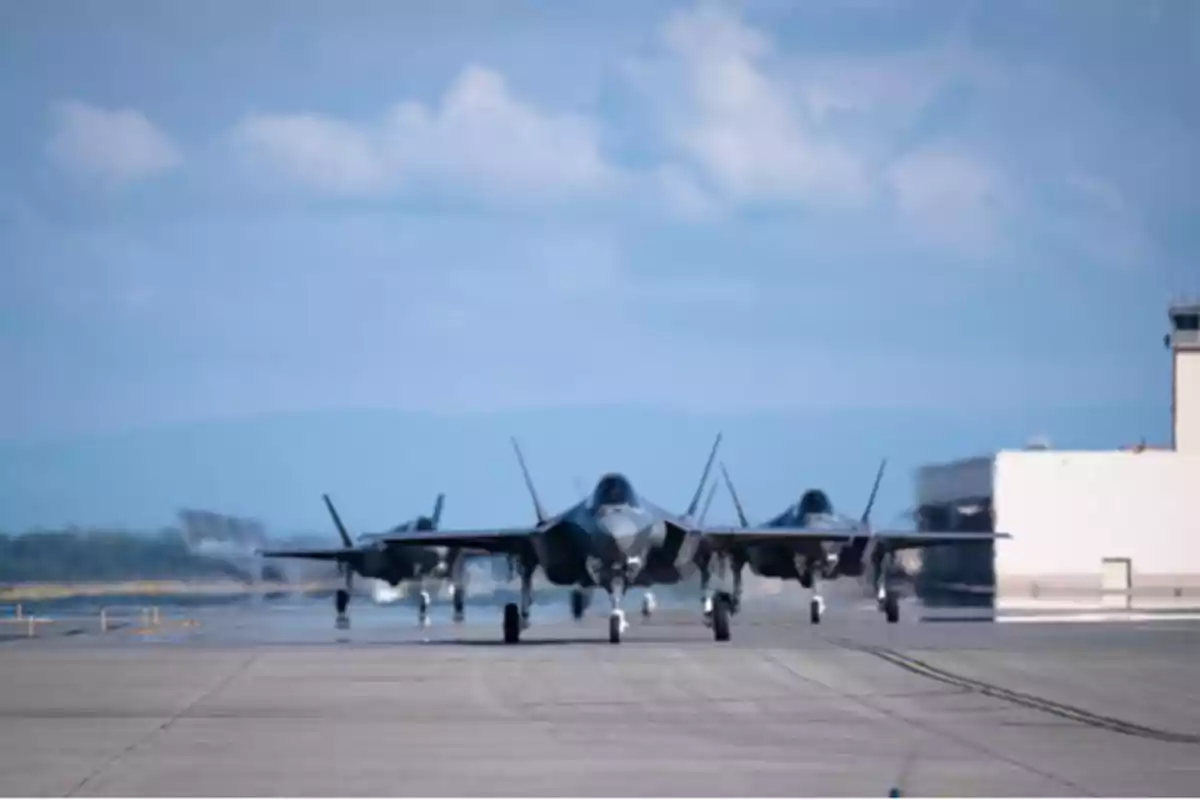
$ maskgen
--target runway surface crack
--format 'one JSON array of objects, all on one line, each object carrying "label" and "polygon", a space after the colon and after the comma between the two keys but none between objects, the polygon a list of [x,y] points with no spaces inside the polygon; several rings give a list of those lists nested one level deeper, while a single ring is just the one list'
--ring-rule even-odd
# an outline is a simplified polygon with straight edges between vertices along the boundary
[{"label": "runway surface crack", "polygon": [[175,722],[186,716],[198,705],[222,690],[245,672],[257,658],[257,653],[253,653],[214,685],[202,693],[160,725],[138,739],[108,760],[93,770],[69,791],[62,796],[67,797],[75,796],[96,778],[117,764],[126,757],[148,743],[157,736],[169,729]]}]

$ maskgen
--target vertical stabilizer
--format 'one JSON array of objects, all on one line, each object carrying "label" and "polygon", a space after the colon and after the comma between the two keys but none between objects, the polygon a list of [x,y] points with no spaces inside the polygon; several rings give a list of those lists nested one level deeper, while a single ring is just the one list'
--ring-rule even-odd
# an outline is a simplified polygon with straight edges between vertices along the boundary
[{"label": "vertical stabilizer", "polygon": [[722,439],[723,434],[718,433],[715,440],[702,474],[700,481],[693,498],[687,509],[685,516],[689,518],[695,518],[700,505],[705,487],[708,481],[708,477]]},{"label": "vertical stabilizer", "polygon": [[750,525],[733,483],[722,461],[720,467],[724,481],[730,495],[739,519],[739,524],[745,527],[749,527]]},{"label": "vertical stabilizer", "polygon": [[445,497],[444,493],[439,493],[436,498],[434,507],[431,519],[432,525],[435,530],[440,526],[440,518],[443,510]]},{"label": "vertical stabilizer", "polygon": [[337,529],[343,544],[347,548],[353,548],[354,544],[336,510],[330,498],[327,494],[323,494],[322,496],[327,509],[330,514]]},{"label": "vertical stabilizer", "polygon": [[542,525],[547,519],[547,515],[544,508],[541,504],[517,440],[513,437],[511,441],[523,475],[526,484],[534,505],[538,525]]}]

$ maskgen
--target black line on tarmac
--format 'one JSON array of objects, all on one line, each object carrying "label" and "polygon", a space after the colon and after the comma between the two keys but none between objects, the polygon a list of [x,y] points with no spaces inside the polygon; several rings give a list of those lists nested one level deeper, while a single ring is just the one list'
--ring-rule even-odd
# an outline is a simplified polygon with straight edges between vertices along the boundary
[{"label": "black line on tarmac", "polygon": [[1159,729],[1100,714],[1041,697],[1008,689],[980,680],[959,675],[890,649],[858,643],[848,639],[828,638],[830,643],[852,650],[872,655],[916,675],[965,689],[1015,705],[1049,714],[1087,726],[1146,739],[1181,744],[1200,744],[1200,736]]}]

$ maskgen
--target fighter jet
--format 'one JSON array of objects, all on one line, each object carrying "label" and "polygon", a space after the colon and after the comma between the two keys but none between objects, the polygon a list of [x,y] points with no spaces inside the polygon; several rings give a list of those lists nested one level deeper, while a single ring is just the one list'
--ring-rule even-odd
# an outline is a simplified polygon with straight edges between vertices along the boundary
[{"label": "fighter jet", "polygon": [[728,562],[732,572],[733,586],[730,604],[735,613],[740,603],[742,570],[746,565],[757,575],[785,580],[794,579],[811,592],[810,619],[813,624],[819,623],[825,607],[820,588],[821,580],[846,576],[870,579],[879,606],[890,624],[899,620],[898,592],[890,579],[895,553],[904,549],[986,542],[1012,537],[1006,533],[874,531],[870,523],[870,516],[887,463],[885,458],[880,465],[864,511],[858,520],[836,512],[825,491],[814,488],[806,490],[798,501],[757,528],[751,527],[724,462],[719,466],[743,529],[755,530],[758,534],[747,534],[746,530],[712,535],[714,557]]},{"label": "fighter jet", "polygon": [[503,627],[504,641],[515,644],[529,623],[534,571],[540,566],[550,584],[571,587],[572,613],[581,616],[589,590],[600,586],[610,598],[609,641],[618,644],[627,626],[623,606],[626,588],[676,584],[700,571],[705,611],[718,642],[730,639],[730,613],[736,602],[728,591],[709,596],[711,568],[752,546],[782,547],[790,551],[816,552],[811,545],[840,542],[844,574],[852,574],[856,551],[860,567],[868,544],[885,552],[912,540],[919,544],[948,537],[960,543],[966,536],[959,534],[874,531],[865,525],[849,527],[786,525],[757,529],[746,525],[706,527],[695,515],[722,437],[718,433],[693,499],[683,515],[675,515],[636,493],[626,475],[614,472],[601,477],[590,496],[553,517],[544,511],[516,440],[512,442],[534,505],[536,524],[525,527],[407,533],[382,537],[387,543],[471,548],[509,556],[521,581],[521,602],[505,605]]},{"label": "fighter jet", "polygon": [[270,558],[297,558],[334,561],[345,580],[345,587],[338,590],[335,599],[338,627],[349,627],[347,610],[355,572],[363,578],[382,580],[394,587],[403,581],[421,581],[418,609],[421,620],[427,620],[430,596],[424,589],[424,580],[450,578],[453,582],[452,600],[455,620],[460,622],[464,616],[465,597],[463,553],[461,548],[426,545],[405,545],[388,541],[386,537],[437,530],[444,504],[445,494],[438,494],[431,516],[421,516],[396,526],[384,534],[364,534],[352,540],[328,495],[322,497],[342,541],[342,547],[325,549],[259,550],[260,555]]},{"label": "fighter jet", "polygon": [[[643,592],[641,613],[644,618],[650,618],[656,607],[656,601],[653,592],[648,589]],[[714,480],[711,484],[702,509],[697,520],[702,524],[708,513],[718,488],[718,482]],[[591,597],[587,597],[584,603],[573,607],[574,616],[578,620],[582,616]],[[585,500],[589,496],[580,479],[576,477],[575,484],[577,493]]]},{"label": "fighter jet", "polygon": [[559,514],[549,515],[541,503],[517,440],[511,442],[534,506],[536,523],[527,527],[426,532],[420,531],[381,535],[380,540],[391,545],[417,545],[470,548],[508,556],[521,583],[520,602],[507,604],[504,610],[503,633],[505,642],[518,643],[521,631],[529,626],[532,601],[532,579],[539,566],[550,584],[571,587],[571,608],[576,620],[581,617],[595,587],[603,589],[610,597],[609,640],[618,643],[627,627],[623,605],[627,588],[676,584],[696,573],[695,556],[701,540],[693,534],[699,523],[695,518],[722,437],[717,435],[694,496],[682,516],[669,512],[636,492],[626,475],[614,471],[601,477],[590,494]]}]

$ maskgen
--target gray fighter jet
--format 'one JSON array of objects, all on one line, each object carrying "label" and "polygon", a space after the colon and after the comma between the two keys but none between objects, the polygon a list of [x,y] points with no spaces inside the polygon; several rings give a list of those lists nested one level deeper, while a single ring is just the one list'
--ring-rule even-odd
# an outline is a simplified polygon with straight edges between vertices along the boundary
[{"label": "gray fighter jet", "polygon": [[626,588],[676,584],[700,572],[706,615],[719,642],[730,637],[730,614],[736,603],[729,591],[708,595],[712,565],[730,559],[750,545],[810,551],[813,545],[842,544],[846,556],[871,546],[887,549],[906,542],[927,542],[948,537],[961,542],[962,534],[873,531],[867,526],[840,527],[802,524],[757,528],[746,526],[707,526],[695,516],[722,437],[718,433],[693,499],[683,515],[675,515],[637,493],[626,476],[615,472],[602,476],[589,496],[552,517],[544,511],[516,440],[512,443],[534,504],[536,524],[523,527],[384,534],[382,541],[392,544],[469,548],[509,556],[521,581],[520,603],[509,603],[504,610],[503,633],[505,642],[516,643],[529,623],[534,571],[540,566],[550,584],[571,587],[572,612],[579,618],[592,588],[601,587],[610,597],[609,641],[618,643],[627,627],[623,605]]},{"label": "gray fighter jet", "polygon": [[520,528],[392,533],[380,535],[379,540],[390,545],[456,547],[506,555],[521,583],[520,602],[505,606],[503,629],[505,641],[515,643],[530,620],[533,575],[539,566],[551,585],[572,587],[571,598],[572,613],[578,619],[589,604],[591,591],[597,586],[608,593],[612,607],[609,622],[609,640],[618,643],[627,627],[623,606],[627,588],[675,584],[696,574],[696,554],[701,541],[694,533],[701,523],[695,518],[721,438],[718,434],[692,501],[681,516],[668,511],[639,495],[625,475],[614,472],[601,477],[590,494],[562,512],[550,516],[542,505],[516,439],[512,444],[535,508],[536,524]]},{"label": "gray fighter jet", "polygon": [[867,578],[873,586],[878,605],[890,624],[899,620],[898,592],[890,580],[895,552],[910,548],[987,543],[1012,537],[1005,533],[875,531],[871,527],[870,516],[887,463],[885,458],[880,465],[864,511],[859,519],[836,512],[825,491],[815,488],[806,490],[798,501],[758,527],[751,527],[725,464],[719,465],[743,530],[712,535],[712,547],[704,554],[725,562],[731,568],[733,581],[730,603],[733,611],[737,610],[741,595],[742,571],[747,565],[758,576],[795,580],[811,591],[810,620],[815,624],[820,622],[825,607],[819,586],[822,580],[843,577]]},{"label": "gray fighter jet", "polygon": [[323,499],[341,539],[342,547],[319,549],[261,550],[258,554],[270,558],[296,558],[336,562],[346,585],[337,591],[335,599],[338,627],[349,627],[347,611],[356,572],[362,578],[383,580],[393,587],[405,581],[419,581],[422,585],[419,593],[418,612],[422,620],[427,619],[430,596],[424,589],[424,581],[450,578],[453,582],[452,600],[455,620],[460,622],[464,616],[465,599],[463,551],[457,546],[406,545],[388,541],[388,537],[412,533],[437,531],[444,504],[445,494],[438,494],[431,516],[421,516],[400,524],[383,534],[365,534],[352,539],[328,495],[323,495]]}]

